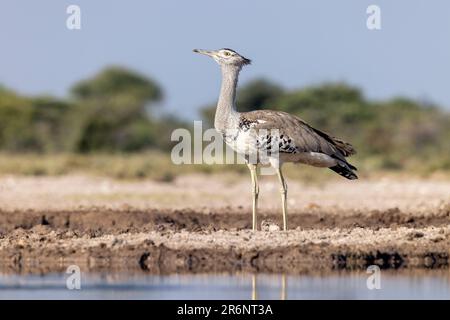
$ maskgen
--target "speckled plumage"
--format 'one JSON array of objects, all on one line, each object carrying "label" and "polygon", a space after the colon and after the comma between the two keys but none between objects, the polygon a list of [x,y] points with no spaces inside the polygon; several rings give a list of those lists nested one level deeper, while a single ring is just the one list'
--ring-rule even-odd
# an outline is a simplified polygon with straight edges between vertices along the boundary
[{"label": "speckled plumage", "polygon": [[312,127],[299,117],[280,111],[262,110],[240,113],[236,110],[235,100],[239,73],[244,65],[250,64],[250,60],[240,55],[235,51],[227,48],[214,51],[195,49],[195,52],[210,56],[221,66],[222,74],[222,83],[216,111],[214,125],[217,131],[221,133],[226,143],[238,153],[245,157],[252,177],[253,211],[253,230],[257,230],[256,219],[257,203],[259,190],[257,180],[256,166],[268,160],[269,165],[275,168],[280,182],[283,208],[283,222],[284,230],[287,230],[287,216],[286,211],[287,187],[282,172],[281,167],[284,162],[302,163],[320,167],[327,167],[348,179],[357,179],[356,174],[352,171],[357,169],[344,159],[356,152],[350,144]]},{"label": "speckled plumage", "polygon": [[246,155],[256,152],[266,152],[269,156],[274,153],[278,153],[281,163],[286,162],[304,163],[309,165],[321,167],[328,167],[347,178],[352,179],[356,178],[353,172],[356,168],[347,162],[345,158],[346,157],[356,153],[351,145],[326,133],[314,128],[298,117],[281,111],[262,110],[240,113],[237,128],[233,129],[227,130],[225,134],[225,140],[236,152]]},{"label": "speckled plumage", "polygon": [[[347,162],[345,158],[356,153],[354,149],[350,144],[312,127],[300,118],[285,112],[268,110],[259,110],[240,114],[240,123],[244,124],[242,131],[251,124],[252,129],[258,131],[262,129],[271,130],[278,129],[280,141],[278,145],[279,149],[280,157],[283,162],[297,162],[322,167],[332,167],[335,165],[346,168],[351,171],[357,169]],[[347,178],[356,178],[356,176],[348,175]]]}]

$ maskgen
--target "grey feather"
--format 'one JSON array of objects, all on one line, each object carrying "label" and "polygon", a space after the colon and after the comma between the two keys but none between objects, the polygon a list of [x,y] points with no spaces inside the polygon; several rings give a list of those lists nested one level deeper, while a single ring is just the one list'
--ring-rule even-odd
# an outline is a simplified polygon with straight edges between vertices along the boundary
[{"label": "grey feather", "polygon": [[337,159],[345,161],[345,157],[349,156],[356,153],[352,146],[348,143],[333,137],[323,132],[312,127],[300,118],[282,111],[262,110],[241,113],[241,117],[256,124],[251,128],[258,129],[278,129],[281,135],[285,135],[292,139],[298,150],[302,152],[318,152],[337,157]]}]

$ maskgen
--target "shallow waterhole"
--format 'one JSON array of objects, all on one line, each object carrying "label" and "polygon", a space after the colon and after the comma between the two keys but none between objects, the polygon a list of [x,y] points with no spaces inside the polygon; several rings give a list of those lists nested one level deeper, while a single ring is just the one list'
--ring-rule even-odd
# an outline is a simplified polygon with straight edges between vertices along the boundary
[{"label": "shallow waterhole", "polygon": [[[215,274],[151,275],[143,273],[97,273],[81,274],[80,289],[68,290],[67,279],[72,275],[63,273],[58,274],[32,275],[4,274],[0,275],[0,299],[249,299],[412,299],[450,299],[450,275],[447,270],[435,271],[423,270],[419,271],[395,272],[381,270],[379,281],[380,289],[368,289],[367,280],[374,274],[362,271],[338,272],[322,275],[241,274]],[[372,288],[375,283],[371,277]]]}]

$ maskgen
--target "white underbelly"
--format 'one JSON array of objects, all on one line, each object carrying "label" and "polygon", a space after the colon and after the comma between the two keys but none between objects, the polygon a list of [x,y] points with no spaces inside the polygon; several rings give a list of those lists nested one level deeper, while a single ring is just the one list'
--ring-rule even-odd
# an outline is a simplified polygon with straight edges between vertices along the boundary
[{"label": "white underbelly", "polygon": [[231,147],[235,151],[239,154],[245,156],[257,155],[258,153],[257,142],[256,144],[257,138],[255,134],[253,129],[246,131],[240,131],[235,140],[229,139],[226,140],[227,145]]},{"label": "white underbelly", "polygon": [[[256,160],[259,163],[278,163],[291,162],[302,163],[318,167],[331,167],[337,164],[337,160],[325,154],[316,152],[297,152],[295,153],[277,152],[278,150],[271,150],[275,153],[268,153],[267,150],[259,150],[259,146],[257,142],[258,138],[255,130],[250,130],[246,131],[239,131],[236,137],[225,139],[226,144],[243,157]],[[278,145],[277,143],[273,147],[277,149]]]}]

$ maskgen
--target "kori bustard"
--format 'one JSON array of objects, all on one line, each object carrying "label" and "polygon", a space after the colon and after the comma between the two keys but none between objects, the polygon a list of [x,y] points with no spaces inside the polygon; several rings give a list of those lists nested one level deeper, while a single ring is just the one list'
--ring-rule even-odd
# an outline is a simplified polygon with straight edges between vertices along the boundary
[{"label": "kori bustard", "polygon": [[222,83],[215,116],[214,125],[216,130],[221,133],[226,143],[245,158],[251,175],[253,202],[252,206],[253,214],[252,230],[257,230],[257,206],[259,190],[257,176],[257,165],[263,163],[269,164],[275,169],[281,186],[282,211],[283,215],[283,228],[287,231],[287,186],[282,173],[282,163],[287,162],[302,163],[318,167],[327,167],[348,179],[357,179],[354,166],[347,162],[345,158],[355,153],[354,149],[350,144],[343,141],[314,128],[298,117],[281,111],[261,110],[239,113],[236,108],[236,90],[239,73],[244,66],[252,62],[233,50],[225,48],[211,51],[194,48],[194,52],[206,55],[213,58],[221,67],[222,75]]}]

